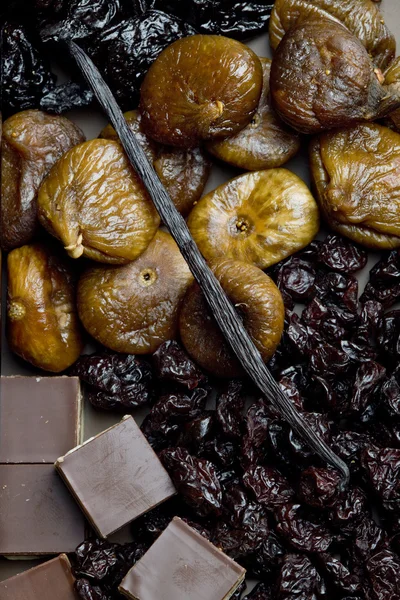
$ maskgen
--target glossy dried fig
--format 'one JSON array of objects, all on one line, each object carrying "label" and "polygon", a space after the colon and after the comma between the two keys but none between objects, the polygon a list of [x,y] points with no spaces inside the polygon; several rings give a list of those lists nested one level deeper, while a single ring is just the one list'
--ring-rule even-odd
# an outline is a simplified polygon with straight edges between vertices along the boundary
[{"label": "glossy dried fig", "polygon": [[260,58],[263,70],[263,89],[257,111],[248,125],[234,136],[207,144],[207,150],[217,158],[239,168],[250,170],[266,169],[281,166],[296,154],[301,146],[298,134],[286,126],[277,116],[271,106],[269,94],[269,84],[271,61],[265,58]]},{"label": "glossy dried fig", "polygon": [[4,122],[1,149],[1,192],[0,215],[0,237],[1,247],[7,251],[30,242],[34,237],[38,229],[37,206],[37,195],[39,187],[46,175],[59,158],[75,145],[84,141],[84,134],[76,125],[64,117],[50,115],[38,110],[26,110],[13,115]]},{"label": "glossy dried fig", "polygon": [[311,134],[334,128],[351,126],[361,121],[370,121],[386,115],[400,106],[400,95],[397,89],[383,85],[384,78],[380,69],[374,69],[370,57],[361,42],[343,25],[331,19],[312,19],[294,27],[284,36],[275,53],[271,68],[270,85],[273,105],[279,116],[287,123],[300,132]]},{"label": "glossy dried fig", "polygon": [[[214,263],[212,267],[216,276],[235,307],[265,362],[269,360],[275,351],[282,335],[284,320],[284,306],[280,292],[272,280],[259,268],[241,261],[229,260],[221,260]],[[232,352],[212,315],[197,283],[194,283],[187,292],[182,305],[179,321],[179,328],[182,341],[187,351],[200,366],[217,376],[224,377],[235,377],[243,374],[240,364]]]},{"label": "glossy dried fig", "polygon": [[143,127],[150,137],[162,143],[184,147],[197,146],[201,141],[225,137],[236,133],[248,124],[256,111],[262,89],[262,67],[258,58],[250,48],[235,40],[221,36],[205,35],[195,35],[176,41],[163,51],[150,68],[141,87],[141,109],[143,117]]},{"label": "glossy dried fig", "polygon": [[[124,114],[126,120],[130,129],[134,132],[137,139],[151,162],[161,181],[167,190],[180,213],[186,216],[195,202],[199,201],[210,173],[211,164],[202,149],[196,148],[184,150],[168,146],[157,144],[146,136],[143,130],[139,111],[134,110]],[[113,126],[109,125],[101,132],[100,137],[110,139],[119,140]]]},{"label": "glossy dried fig", "polygon": [[70,265],[41,244],[34,244],[15,249],[8,255],[7,337],[11,350],[38,368],[54,372],[62,372],[76,361],[83,349],[83,339],[76,309],[75,294],[75,284]]},{"label": "glossy dried fig", "polygon": [[305,183],[296,175],[285,169],[272,169],[244,174],[227,182],[203,197],[190,213],[188,220],[188,226],[201,252],[208,261],[225,257],[252,263],[263,269],[277,262],[308,245],[319,231],[319,214],[317,205]]},{"label": "glossy dried fig", "polygon": [[81,277],[78,287],[78,307],[79,315],[84,326],[91,335],[105,346],[118,352],[133,354],[147,354],[155,352],[164,341],[174,338],[178,327],[178,312],[183,296],[194,279],[171,235],[159,230],[145,252],[137,259],[127,265],[116,267],[99,265],[88,269]]},{"label": "glossy dried fig", "polygon": [[399,183],[400,163],[400,135],[390,129],[377,124],[361,124],[355,127],[323,134],[313,140],[310,147],[311,172],[318,202],[325,220],[332,229],[367,247],[386,249],[400,247],[400,187]]},{"label": "glossy dried fig", "polygon": [[346,26],[362,43],[372,58],[375,65],[383,69],[387,67],[395,56],[396,44],[394,36],[389,30],[385,23],[376,1],[370,0],[348,0],[341,2],[334,0],[276,0],[271,14],[269,31],[271,47],[275,50],[287,31],[299,24],[314,18],[336,18]]},{"label": "glossy dried fig", "polygon": [[145,250],[156,233],[159,223],[159,217],[143,185],[131,167],[120,144],[112,140],[95,139],[79,145],[65,154],[52,169],[40,188],[38,199],[40,222],[48,231],[62,242],[69,255],[73,258],[78,258],[83,255],[96,261],[117,264],[123,264],[135,259]]},{"label": "glossy dried fig", "polygon": [[[384,74],[385,79],[384,82],[389,88],[389,90],[392,86],[396,89],[399,89],[400,79],[400,57],[397,57],[391,64]],[[393,128],[400,133],[400,108],[392,112],[387,116],[387,125]]]}]

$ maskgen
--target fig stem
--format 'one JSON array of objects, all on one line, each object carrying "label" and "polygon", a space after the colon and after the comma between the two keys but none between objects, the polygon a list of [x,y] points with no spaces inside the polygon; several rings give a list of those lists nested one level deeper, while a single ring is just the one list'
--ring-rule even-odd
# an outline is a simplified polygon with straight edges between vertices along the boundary
[{"label": "fig stem", "polygon": [[185,221],[176,208],[134,135],[130,130],[120,109],[112,93],[94,63],[76,43],[68,41],[69,49],[102,108],[108,117],[119,137],[131,164],[142,180],[161,218],[175,240],[193,275],[197,281],[220,328],[245,370],[262,393],[276,408],[298,435],[302,437],[316,454],[341,472],[343,489],[348,486],[350,477],[348,466],[331,449],[310,427],[278,385],[262,359],[250,336],[238,318],[236,311],[219,282],[205,261],[193,239]]}]

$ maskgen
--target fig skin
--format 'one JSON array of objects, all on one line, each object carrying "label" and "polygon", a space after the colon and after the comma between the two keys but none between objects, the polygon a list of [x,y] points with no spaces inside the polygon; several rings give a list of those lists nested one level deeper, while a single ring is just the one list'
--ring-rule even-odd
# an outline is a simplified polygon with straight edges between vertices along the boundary
[{"label": "fig skin", "polygon": [[251,120],[256,111],[261,94],[263,79],[260,60],[252,50],[238,41],[223,36],[205,35],[196,35],[178,40],[166,48],[151,66],[142,84],[140,108],[143,118],[143,128],[149,136],[160,143],[187,148],[197,146],[203,141],[221,138],[233,135],[245,127]]},{"label": "fig skin", "polygon": [[[257,267],[240,261],[230,260],[221,260],[212,264],[212,270],[230,299],[239,312],[244,325],[251,336],[264,361],[268,362],[274,353],[282,336],[284,324],[284,307],[281,294],[273,280]],[[186,350],[201,367],[218,377],[234,377],[243,376],[242,368],[225,339],[209,309],[198,283],[194,283],[187,292],[180,312],[179,325],[181,339]]]},{"label": "fig skin", "polygon": [[[384,82],[387,87],[391,90],[396,91],[400,89],[400,57],[397,57],[391,64],[389,68],[385,71],[384,75],[385,79]],[[386,118],[385,123],[388,127],[392,127],[398,132],[400,132],[400,108],[390,113]]]},{"label": "fig skin", "polygon": [[397,90],[382,85],[383,77],[381,70],[373,68],[369,55],[360,41],[341,24],[330,19],[319,19],[302,23],[291,29],[282,40],[275,53],[271,68],[270,85],[273,105],[281,119],[300,132],[310,134],[317,133],[334,128],[349,127],[360,121],[370,121],[386,115],[400,106],[400,96]]},{"label": "fig skin", "polygon": [[71,267],[66,260],[62,259],[44,244],[37,243],[12,250],[8,255],[7,338],[12,351],[38,368],[57,373],[65,370],[77,360],[84,347],[82,332],[76,308],[76,291],[75,280]]},{"label": "fig skin", "polygon": [[52,169],[40,188],[38,200],[40,222],[51,234],[62,242],[65,249],[72,258],[78,258],[83,255],[95,261],[114,264],[123,264],[135,259],[146,249],[158,229],[160,219],[143,185],[131,167],[120,144],[111,140],[95,139],[75,147],[62,157]]},{"label": "fig skin", "polygon": [[271,66],[271,60],[264,58],[260,58],[263,70],[263,90],[257,110],[250,124],[234,136],[207,144],[207,150],[217,158],[236,167],[247,170],[258,170],[272,168],[281,166],[296,154],[300,148],[300,140],[298,134],[286,126],[277,116],[271,106],[269,94],[269,82]]},{"label": "fig skin", "polygon": [[271,14],[269,30],[270,42],[273,51],[277,48],[285,33],[295,26],[311,19],[326,18],[336,19],[346,26],[362,43],[371,57],[375,66],[385,69],[395,57],[396,43],[394,36],[384,22],[383,16],[376,2],[372,0],[348,0],[342,2],[335,0],[276,0]]},{"label": "fig skin", "polygon": [[297,175],[285,169],[281,168],[247,173],[235,178],[222,185],[202,198],[189,215],[188,225],[193,237],[206,260],[212,261],[222,257],[252,263],[263,270],[308,245],[319,231],[319,213],[317,204],[306,185]]},{"label": "fig skin", "polygon": [[[136,110],[125,112],[124,116],[129,127],[136,137],[164,186],[167,190],[177,209],[184,217],[188,214],[194,204],[200,199],[209,176],[211,168],[211,163],[202,148],[195,148],[186,150],[158,144],[148,138],[143,130],[141,114]],[[111,125],[106,125],[99,137],[119,141],[118,136]]]},{"label": "fig skin", "polygon": [[323,134],[313,140],[310,146],[310,160],[312,177],[317,199],[324,219],[333,230],[365,246],[375,249],[390,249],[400,247],[400,134],[378,124],[360,124],[352,128]]},{"label": "fig skin", "polygon": [[3,124],[3,131],[1,147],[1,172],[0,239],[2,250],[9,251],[32,241],[38,232],[37,195],[40,184],[57,160],[71,148],[85,140],[83,132],[73,123],[64,117],[50,115],[38,110],[26,110],[9,117]]},{"label": "fig skin", "polygon": [[85,329],[97,340],[114,351],[131,354],[149,354],[155,352],[162,343],[175,337],[178,329],[178,315],[181,302],[188,288],[193,281],[193,277],[176,244],[170,235],[160,230],[156,235],[145,252],[136,260],[127,265],[116,267],[102,265],[90,268],[81,276],[78,286],[78,312]]}]

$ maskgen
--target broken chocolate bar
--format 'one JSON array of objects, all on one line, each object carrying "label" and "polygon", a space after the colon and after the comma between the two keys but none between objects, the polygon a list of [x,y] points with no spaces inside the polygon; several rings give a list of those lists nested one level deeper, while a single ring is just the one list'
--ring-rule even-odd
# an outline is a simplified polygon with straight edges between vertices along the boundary
[{"label": "broken chocolate bar", "polygon": [[81,399],[79,379],[74,377],[1,377],[0,408],[0,463],[53,463],[61,455],[80,443],[81,425]]},{"label": "broken chocolate bar", "polygon": [[106,537],[166,500],[176,493],[173,483],[157,456],[131,416],[127,416],[119,423],[74,449],[56,462],[56,467],[99,536]]},{"label": "broken chocolate bar", "polygon": [[245,575],[245,569],[240,566],[179,518],[174,518],[170,524],[142,558],[131,569],[121,583],[119,591],[128,598],[134,600],[160,600],[160,589],[164,600],[226,600],[230,598],[243,580]]},{"label": "broken chocolate bar", "polygon": [[71,571],[71,566],[67,557],[62,554],[56,558],[13,577],[0,583],[0,600],[78,600],[78,597],[74,590],[74,578]]},{"label": "broken chocolate bar", "polygon": [[19,465],[0,465],[0,554],[7,556],[36,556],[72,552],[85,536],[85,521],[81,512],[52,465]]}]

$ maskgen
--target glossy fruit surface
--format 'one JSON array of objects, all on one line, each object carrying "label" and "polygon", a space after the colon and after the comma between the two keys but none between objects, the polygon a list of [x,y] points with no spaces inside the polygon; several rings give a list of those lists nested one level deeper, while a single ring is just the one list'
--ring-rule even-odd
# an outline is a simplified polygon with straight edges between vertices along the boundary
[{"label": "glossy fruit surface", "polygon": [[271,169],[245,174],[233,179],[222,185],[202,198],[189,215],[188,224],[191,232],[200,250],[206,259],[211,261],[218,258],[230,258],[254,264],[260,268],[266,268],[307,245],[317,234],[319,227],[319,214],[316,202],[304,182],[296,175],[285,169]]},{"label": "glossy fruit surface", "polygon": [[265,58],[260,58],[263,70],[263,89],[257,111],[248,125],[234,136],[207,144],[208,151],[219,159],[237,167],[247,170],[257,170],[278,167],[285,163],[296,154],[300,147],[299,135],[286,126],[277,116],[271,106],[269,94],[269,84],[271,61]]},{"label": "glossy fruit surface", "polygon": [[372,248],[400,248],[400,134],[378,124],[362,124],[352,128],[324,134],[313,140],[310,149],[311,171],[317,198],[322,214],[331,228],[359,243]]},{"label": "glossy fruit surface", "polygon": [[[194,203],[198,201],[202,194],[210,172],[211,163],[201,148],[195,148],[184,150],[174,147],[157,144],[145,135],[142,126],[142,118],[139,111],[128,111],[124,115],[129,127],[134,133],[150,161],[153,165],[161,181],[169,193],[177,209],[185,216],[191,209]],[[100,137],[108,139],[119,140],[113,126],[109,125],[101,132]]]},{"label": "glossy fruit surface", "polygon": [[27,110],[14,114],[3,123],[3,131],[1,147],[1,174],[0,235],[1,247],[7,251],[30,242],[38,231],[37,207],[37,195],[39,187],[46,175],[61,156],[74,146],[84,141],[84,134],[74,123],[63,117],[50,115],[37,110]]},{"label": "glossy fruit surface", "polygon": [[262,69],[260,61],[251,49],[239,42],[222,36],[196,35],[179,40],[164,50],[149,70],[142,85],[141,92],[141,107],[144,128],[150,137],[162,143],[184,147],[196,146],[202,141],[233,135],[248,124],[256,111],[262,89]]},{"label": "glossy fruit surface", "polygon": [[[265,362],[269,360],[276,349],[282,335],[284,319],[284,307],[280,292],[271,279],[257,267],[240,261],[230,260],[221,260],[214,263],[212,268],[221,285],[236,308],[247,330],[253,339]],[[242,374],[241,368],[224,338],[209,309],[198,285],[194,283],[188,291],[182,305],[179,328],[182,341],[187,351],[200,366],[215,375],[223,377],[233,377]]]},{"label": "glossy fruit surface", "polygon": [[379,9],[379,4],[373,0],[346,0],[346,2],[337,2],[337,0],[276,0],[271,15],[269,32],[271,47],[275,50],[287,31],[297,24],[311,19],[320,17],[325,18],[330,16],[337,19],[345,25],[363,44],[372,58],[374,63],[377,67],[386,68],[395,56],[396,43],[393,35],[388,28]]},{"label": "glossy fruit surface", "polygon": [[78,258],[83,255],[96,261],[117,264],[125,263],[138,257],[147,247],[157,230],[159,223],[159,217],[141,182],[130,166],[120,144],[114,141],[97,139],[79,145],[68,152],[53,168],[39,190],[38,204],[40,222],[49,232],[61,241],[71,258]]},{"label": "glossy fruit surface", "polygon": [[400,96],[398,90],[386,88],[383,84],[384,79],[380,69],[374,69],[371,59],[362,43],[343,25],[331,19],[321,19],[316,20],[312,19],[299,24],[288,31],[276,50],[272,64],[270,82],[273,105],[280,117],[298,131],[311,134],[334,128],[350,126],[361,121],[371,121],[387,114],[400,106]]},{"label": "glossy fruit surface", "polygon": [[34,244],[15,249],[8,255],[7,265],[8,269],[7,326],[7,337],[11,350],[38,368],[54,372],[61,372],[75,362],[83,350],[83,340],[75,302],[75,284],[70,265],[42,244]]},{"label": "glossy fruit surface", "polygon": [[155,351],[165,341],[173,338],[176,334],[178,326],[178,311],[183,297],[193,278],[177,246],[169,234],[159,230],[147,249],[138,259],[122,267],[96,266],[88,269],[81,277],[78,287],[78,307],[79,315],[84,326],[93,337],[107,347],[118,352],[134,354],[147,354]]}]

